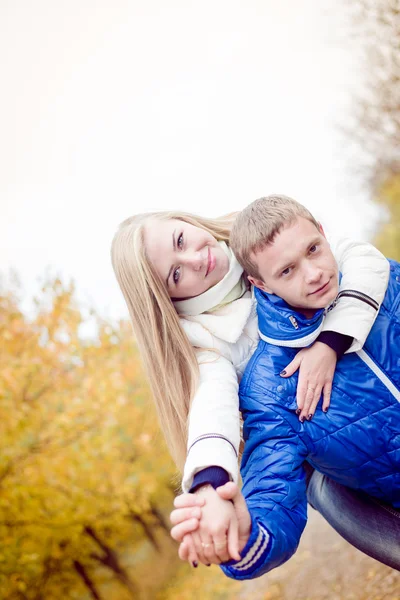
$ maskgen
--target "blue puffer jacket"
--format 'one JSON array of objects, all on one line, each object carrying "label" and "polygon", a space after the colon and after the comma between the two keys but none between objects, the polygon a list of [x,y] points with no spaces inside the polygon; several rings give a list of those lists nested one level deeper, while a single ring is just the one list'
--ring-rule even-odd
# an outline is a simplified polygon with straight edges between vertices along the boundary
[{"label": "blue puffer jacket", "polygon": [[295,552],[307,518],[306,488],[303,461],[307,460],[313,467],[340,483],[361,490],[400,509],[400,264],[391,261],[390,281],[384,301],[363,350],[345,355],[337,364],[329,411],[325,414],[319,406],[312,420],[301,423],[295,413],[296,401],[297,374],[285,380],[278,375],[293,358],[304,340],[310,344],[324,317],[322,310],[309,320],[295,312],[281,299],[257,290],[259,325],[261,340],[247,367],[240,386],[241,407],[244,423],[245,449],[242,462],[243,491],[252,517],[252,532],[239,563],[227,563],[222,568],[228,576],[238,579],[257,577],[286,561]]}]

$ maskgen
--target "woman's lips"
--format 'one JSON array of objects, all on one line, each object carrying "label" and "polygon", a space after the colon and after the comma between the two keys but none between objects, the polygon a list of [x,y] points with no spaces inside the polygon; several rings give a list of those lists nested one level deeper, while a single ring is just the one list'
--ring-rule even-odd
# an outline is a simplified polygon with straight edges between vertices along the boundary
[{"label": "woman's lips", "polygon": [[212,253],[210,248],[208,248],[208,261],[207,266],[206,277],[213,271],[216,265],[216,261],[215,257]]}]

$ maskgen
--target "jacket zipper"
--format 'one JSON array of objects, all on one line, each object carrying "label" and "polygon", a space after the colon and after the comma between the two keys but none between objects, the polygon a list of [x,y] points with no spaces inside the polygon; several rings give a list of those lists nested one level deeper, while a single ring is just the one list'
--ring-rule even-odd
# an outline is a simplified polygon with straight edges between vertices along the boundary
[{"label": "jacket zipper", "polygon": [[389,378],[378,366],[374,361],[365,351],[361,349],[356,353],[360,358],[373,372],[395,398],[400,403],[400,391],[393,383]]}]

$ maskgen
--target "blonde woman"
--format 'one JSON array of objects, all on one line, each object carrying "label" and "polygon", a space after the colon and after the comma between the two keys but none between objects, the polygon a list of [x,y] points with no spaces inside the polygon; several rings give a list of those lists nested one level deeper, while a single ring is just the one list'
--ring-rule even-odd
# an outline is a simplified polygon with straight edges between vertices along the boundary
[{"label": "blonde woman", "polygon": [[[238,522],[233,504],[220,498],[213,488],[229,480],[238,482],[238,457],[240,438],[240,426],[238,406],[238,383],[249,359],[259,342],[255,305],[246,276],[229,247],[229,235],[235,214],[213,220],[185,213],[166,212],[137,215],[124,221],[115,235],[112,246],[112,261],[115,273],[128,307],[136,339],[151,388],[166,442],[179,470],[183,472],[182,489],[205,496],[200,527],[184,537],[184,532],[194,528],[189,519],[180,524],[179,537],[185,541],[179,553],[196,567],[198,559],[206,564],[223,562],[231,558],[239,560]],[[332,248],[342,274],[340,289],[348,291],[326,316],[320,338],[309,348],[301,351],[286,369],[286,377],[300,369],[297,399],[300,419],[312,417],[322,392],[324,411],[329,407],[330,391],[337,358],[345,351],[355,351],[362,347],[376,316],[376,312],[385,294],[388,278],[388,262],[372,245],[341,239]],[[195,507],[190,510],[194,520],[200,515]]]}]

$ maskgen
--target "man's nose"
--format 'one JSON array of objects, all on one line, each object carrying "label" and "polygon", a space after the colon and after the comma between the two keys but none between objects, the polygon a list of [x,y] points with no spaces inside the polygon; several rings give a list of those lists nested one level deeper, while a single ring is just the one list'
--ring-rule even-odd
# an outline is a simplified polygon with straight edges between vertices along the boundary
[{"label": "man's nose", "polygon": [[305,268],[305,277],[306,283],[312,283],[320,281],[322,277],[322,269],[319,267],[315,265],[307,265]]}]

